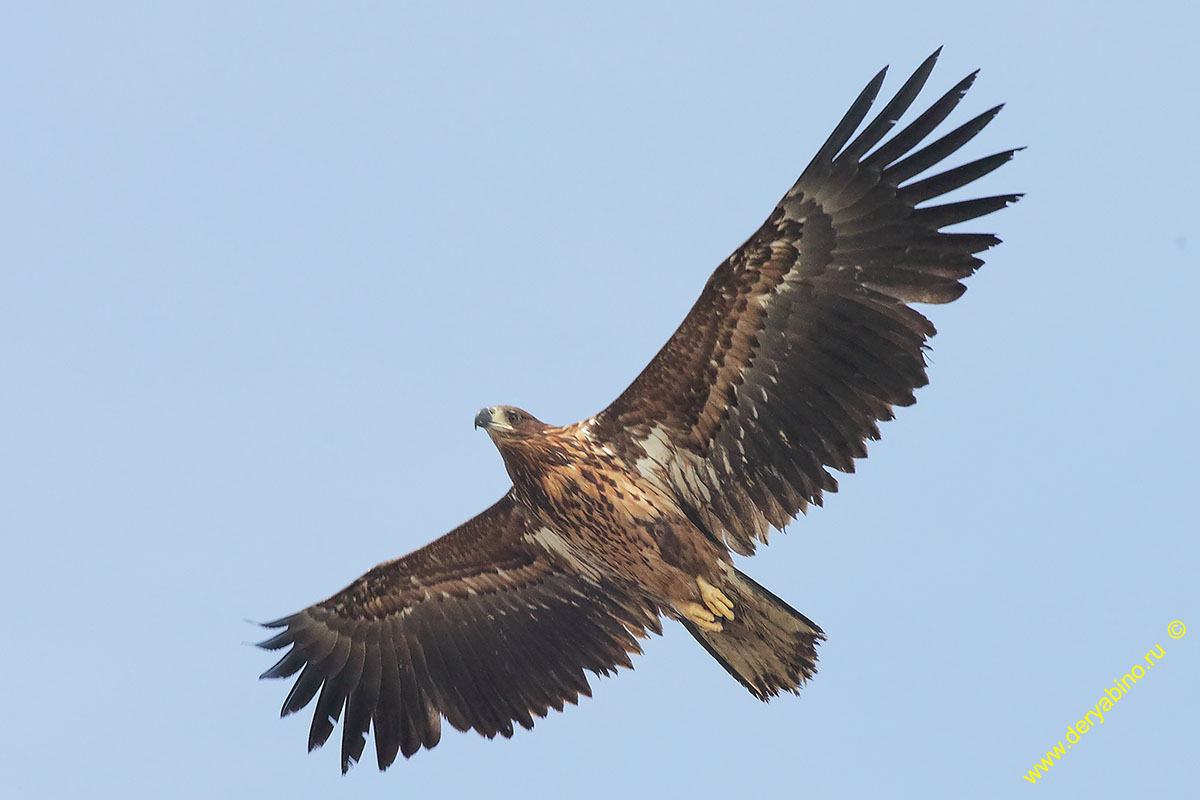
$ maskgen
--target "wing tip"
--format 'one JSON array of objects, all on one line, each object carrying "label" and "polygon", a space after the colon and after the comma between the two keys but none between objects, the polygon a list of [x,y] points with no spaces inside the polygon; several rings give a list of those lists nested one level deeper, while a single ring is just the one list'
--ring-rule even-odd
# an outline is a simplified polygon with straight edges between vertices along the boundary
[{"label": "wing tip", "polygon": [[921,62],[914,74],[918,74],[923,71],[927,72],[931,72],[933,68],[936,64],[943,50],[944,45],[939,45],[934,51]]},{"label": "wing tip", "polygon": [[947,94],[953,95],[957,95],[958,100],[961,100],[972,87],[977,78],[980,73],[980,69],[975,69],[958,82]]},{"label": "wing tip", "polygon": [[294,643],[294,638],[291,630],[286,630],[262,641],[253,643],[246,643],[265,650],[272,651],[280,649]]}]

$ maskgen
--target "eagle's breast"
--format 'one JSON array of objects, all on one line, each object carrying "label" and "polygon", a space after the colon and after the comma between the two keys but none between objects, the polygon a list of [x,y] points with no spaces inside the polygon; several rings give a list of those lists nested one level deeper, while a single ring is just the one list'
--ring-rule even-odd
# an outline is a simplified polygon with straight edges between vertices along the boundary
[{"label": "eagle's breast", "polygon": [[586,425],[547,429],[543,435],[506,450],[504,456],[518,496],[536,513],[567,536],[588,535],[589,540],[637,537],[637,531],[650,531],[663,519],[682,515],[674,500],[612,448],[592,437]]}]

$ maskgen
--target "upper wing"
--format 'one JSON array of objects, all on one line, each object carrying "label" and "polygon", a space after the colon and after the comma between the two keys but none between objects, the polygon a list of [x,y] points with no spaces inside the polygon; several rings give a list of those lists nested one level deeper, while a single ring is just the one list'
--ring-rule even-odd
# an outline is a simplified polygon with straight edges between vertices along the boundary
[{"label": "upper wing", "polygon": [[526,515],[508,494],[484,512],[434,542],[402,558],[377,566],[333,597],[265,627],[286,629],[259,645],[270,650],[292,647],[262,678],[287,677],[300,672],[282,707],[282,716],[304,708],[320,690],[309,735],[309,750],[323,745],[345,708],[341,757],[342,772],[361,757],[368,727],[373,724],[379,768],[386,769],[400,751],[406,756],[439,743],[441,715],[459,730],[473,728],[488,737],[512,735],[514,721],[529,729],[537,718],[591,693],[583,669],[606,675],[618,665],[630,667],[629,653],[641,652],[635,637],[661,631],[656,609],[607,577],[551,561],[549,551],[531,538],[556,535]]},{"label": "upper wing", "polygon": [[761,228],[716,270],[681,326],[629,388],[592,421],[591,435],[622,448],[632,462],[674,494],[693,520],[739,553],[751,554],[756,541],[838,486],[827,467],[852,473],[855,459],[866,455],[865,440],[879,438],[878,421],[892,418],[892,406],[914,403],[913,389],[927,383],[923,350],[935,327],[907,303],[946,303],[966,290],[960,282],[983,263],[974,255],[1000,242],[991,234],[940,232],[943,227],[985,215],[1018,199],[1015,194],[915,208],[919,204],[968,184],[1011,159],[1011,149],[917,181],[910,180],[942,162],[983,129],[1000,109],[992,108],[919,151],[911,152],[954,109],[973,81],[974,73],[952,88],[919,117],[872,152],[920,92],[937,58],[935,51],[852,142],[883,81],[885,69],[872,80]]}]

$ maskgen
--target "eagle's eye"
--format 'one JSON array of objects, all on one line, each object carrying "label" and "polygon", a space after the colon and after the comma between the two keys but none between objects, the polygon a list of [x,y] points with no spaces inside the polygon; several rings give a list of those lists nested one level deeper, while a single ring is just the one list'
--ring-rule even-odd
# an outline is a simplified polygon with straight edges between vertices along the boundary
[{"label": "eagle's eye", "polygon": [[515,425],[521,421],[521,414],[515,411],[506,411],[507,420],[510,425]]}]

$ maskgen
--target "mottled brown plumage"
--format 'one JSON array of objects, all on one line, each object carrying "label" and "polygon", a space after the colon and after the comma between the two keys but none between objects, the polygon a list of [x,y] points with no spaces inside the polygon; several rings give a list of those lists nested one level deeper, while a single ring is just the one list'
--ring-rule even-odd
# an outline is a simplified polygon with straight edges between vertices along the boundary
[{"label": "mottled brown plumage", "polygon": [[553,427],[514,407],[486,408],[477,417],[501,453],[514,486],[498,503],[440,539],[400,559],[380,565],[333,597],[267,626],[283,630],[261,646],[288,651],[263,677],[298,676],[282,707],[285,716],[316,700],[308,747],[321,746],[342,719],[342,770],[357,761],[373,728],[379,767],[438,743],[442,718],[458,729],[505,736],[590,691],[584,670],[606,675],[641,651],[637,639],[660,629],[660,614],[679,620],[729,673],[761,700],[799,687],[814,674],[820,628],[733,567],[730,552],[752,554],[757,543],[838,486],[830,470],[850,472],[894,407],[914,402],[913,390],[926,383],[924,348],[934,326],[908,303],[949,303],[965,290],[960,282],[982,264],[977,254],[1000,241],[990,234],[942,232],[943,227],[991,213],[1018,198],[1008,195],[915,208],[996,169],[1013,155],[1012,149],[915,181],[974,137],[999,111],[993,108],[919,150],[920,143],[949,115],[975,78],[968,76],[887,141],[883,140],[920,92],[937,59],[934,53],[853,140],[883,82],[883,71],[868,84],[816,156],[758,231],[716,269],[678,330],[628,389],[600,414],[571,426]]}]

